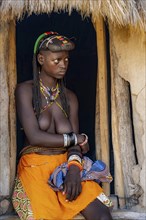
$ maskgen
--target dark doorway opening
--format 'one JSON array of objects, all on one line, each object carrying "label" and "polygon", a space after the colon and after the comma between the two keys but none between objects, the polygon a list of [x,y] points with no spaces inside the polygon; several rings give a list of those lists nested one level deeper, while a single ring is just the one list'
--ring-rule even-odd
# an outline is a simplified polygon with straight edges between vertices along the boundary
[{"label": "dark doorway opening", "polygon": [[[71,38],[75,43],[76,47],[74,51],[71,52],[70,57],[70,63],[68,71],[66,77],[66,84],[68,88],[75,92],[78,98],[79,102],[79,112],[80,132],[86,133],[89,137],[90,151],[88,155],[91,159],[95,160],[95,105],[96,89],[97,67],[97,56],[96,37],[96,33],[92,23],[90,17],[82,18],[80,14],[76,11],[73,11],[70,16],[65,12],[38,15],[25,16],[22,21],[17,22],[16,26],[17,64],[17,71],[18,83],[28,80],[32,79],[32,60],[33,46],[38,36],[42,33],[48,31],[56,31]],[[17,139],[18,149],[17,153],[19,153],[23,145],[24,135],[23,131],[19,128],[21,128],[19,121],[17,119]]]}]

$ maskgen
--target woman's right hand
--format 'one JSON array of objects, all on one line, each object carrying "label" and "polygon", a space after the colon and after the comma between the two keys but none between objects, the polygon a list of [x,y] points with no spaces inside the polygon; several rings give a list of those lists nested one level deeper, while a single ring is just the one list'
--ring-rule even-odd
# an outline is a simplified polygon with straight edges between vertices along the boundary
[{"label": "woman's right hand", "polygon": [[69,169],[65,178],[64,185],[64,189],[63,194],[67,195],[66,196],[66,201],[71,201],[76,200],[76,199],[79,195],[81,192],[82,188],[81,184],[80,169],[75,165],[71,165],[69,168]]}]

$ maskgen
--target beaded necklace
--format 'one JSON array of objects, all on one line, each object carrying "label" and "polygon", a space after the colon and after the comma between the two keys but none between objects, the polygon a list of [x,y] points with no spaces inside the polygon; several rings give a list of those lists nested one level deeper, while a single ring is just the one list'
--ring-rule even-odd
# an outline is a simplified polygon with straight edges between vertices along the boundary
[{"label": "beaded necklace", "polygon": [[60,92],[58,82],[55,88],[51,88],[51,89],[43,84],[42,80],[40,78],[40,90],[41,92],[44,96],[46,100],[47,104],[49,104],[49,102],[52,102],[57,99],[58,96]]},{"label": "beaded necklace", "polygon": [[50,107],[57,98],[59,96],[60,92],[58,82],[55,88],[51,88],[51,89],[43,84],[42,80],[40,78],[40,90],[46,101],[46,105],[44,106],[42,110],[44,111],[46,108]]},{"label": "beaded necklace", "polygon": [[57,103],[55,104],[62,110],[66,117],[68,117],[67,113],[65,111],[59,103],[60,102],[56,102],[58,101],[56,100],[60,93],[60,91],[58,83],[57,84],[55,88],[51,88],[51,89],[48,87],[44,86],[44,85],[41,79],[40,80],[40,90],[46,100],[46,104],[47,103],[41,110],[41,113],[51,106],[53,103]]}]

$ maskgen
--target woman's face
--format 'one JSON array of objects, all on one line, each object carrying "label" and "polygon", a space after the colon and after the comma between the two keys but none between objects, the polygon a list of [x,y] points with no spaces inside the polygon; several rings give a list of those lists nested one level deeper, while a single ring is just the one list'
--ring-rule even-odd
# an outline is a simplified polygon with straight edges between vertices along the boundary
[{"label": "woman's face", "polygon": [[46,74],[50,76],[51,77],[58,79],[62,79],[64,76],[67,70],[68,66],[69,57],[69,53],[66,51],[57,52],[45,51],[41,51],[38,55],[38,61],[41,66],[41,74]]}]

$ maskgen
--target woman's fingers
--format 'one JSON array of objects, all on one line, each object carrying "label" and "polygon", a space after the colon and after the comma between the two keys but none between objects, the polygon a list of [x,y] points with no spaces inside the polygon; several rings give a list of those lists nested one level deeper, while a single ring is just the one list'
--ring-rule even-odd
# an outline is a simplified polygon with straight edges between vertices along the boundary
[{"label": "woman's fingers", "polygon": [[66,194],[66,200],[70,201],[70,199],[72,195],[72,189],[71,185],[67,187]]},{"label": "woman's fingers", "polygon": [[87,153],[89,150],[89,144],[88,143],[84,145],[81,147],[81,149],[83,154]]},{"label": "woman's fingers", "polygon": [[82,186],[81,188],[81,183],[80,181],[74,182],[75,181],[67,183],[66,184],[64,190],[65,191],[63,191],[66,196],[66,200],[68,201],[72,201],[76,199],[79,195],[81,192]]},{"label": "woman's fingers", "polygon": [[66,195],[66,200],[71,201],[75,200],[77,198],[81,191],[81,183],[80,170],[78,166],[74,165],[71,165],[69,169],[66,176],[64,183],[64,191],[63,191]]},{"label": "woman's fingers", "polygon": [[81,184],[77,184],[79,185],[76,185],[75,193],[74,194],[74,198],[71,200],[76,200],[76,199],[79,195],[81,192]]}]

